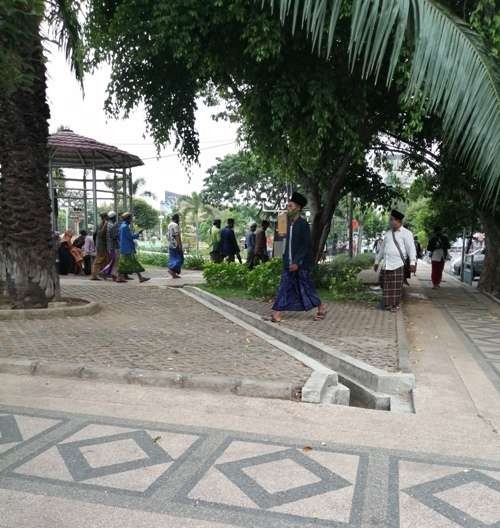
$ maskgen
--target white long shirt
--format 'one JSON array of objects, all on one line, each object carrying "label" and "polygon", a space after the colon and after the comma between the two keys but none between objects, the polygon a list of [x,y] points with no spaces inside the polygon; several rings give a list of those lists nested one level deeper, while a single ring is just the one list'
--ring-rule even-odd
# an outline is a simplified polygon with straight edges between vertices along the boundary
[{"label": "white long shirt", "polygon": [[[391,229],[385,233],[383,241],[379,246],[378,252],[376,256],[376,262],[378,265],[382,259],[384,262],[384,269],[389,270],[394,270],[404,266],[404,263],[396,245],[394,242]],[[400,247],[405,259],[408,257],[410,258],[410,265],[416,265],[416,248],[412,232],[402,226],[399,230],[394,232],[395,237]]]}]

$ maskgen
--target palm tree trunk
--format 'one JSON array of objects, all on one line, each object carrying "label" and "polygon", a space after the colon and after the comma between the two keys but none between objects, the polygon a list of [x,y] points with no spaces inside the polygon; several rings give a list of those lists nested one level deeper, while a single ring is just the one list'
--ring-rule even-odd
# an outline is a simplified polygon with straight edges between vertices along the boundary
[{"label": "palm tree trunk", "polygon": [[32,78],[28,85],[18,86],[12,94],[0,96],[0,164],[1,168],[0,191],[0,279],[6,283],[9,298],[13,308],[44,308],[59,289],[59,281],[55,266],[55,255],[50,220],[50,202],[48,192],[48,152],[47,147],[49,110],[46,100],[46,71],[40,34],[40,20],[34,16],[26,18],[24,30],[26,36],[19,52],[23,59],[25,71]]}]

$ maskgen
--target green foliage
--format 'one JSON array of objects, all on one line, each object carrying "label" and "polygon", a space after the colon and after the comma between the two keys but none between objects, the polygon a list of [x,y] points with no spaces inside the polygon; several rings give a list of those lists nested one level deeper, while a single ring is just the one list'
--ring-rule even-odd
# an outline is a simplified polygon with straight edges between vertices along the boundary
[{"label": "green foliage", "polygon": [[283,264],[281,259],[271,259],[270,261],[255,267],[255,268],[248,273],[247,280],[247,288],[248,292],[252,297],[268,299],[274,297],[279,285],[281,273],[283,268]]},{"label": "green foliage", "polygon": [[154,228],[158,225],[159,219],[159,211],[154,208],[148,204],[145,200],[138,198],[134,198],[133,203],[133,207],[134,223],[141,229],[146,230],[150,230]]},{"label": "green foliage", "polygon": [[209,287],[230,288],[246,288],[247,278],[249,271],[248,267],[243,264],[229,263],[225,262],[223,263],[209,263],[205,265],[203,273],[206,282]]},{"label": "green foliage", "polygon": [[200,223],[213,213],[213,209],[209,205],[205,204],[201,194],[194,192],[189,196],[182,198],[178,204],[178,209],[184,223],[186,223],[194,229],[194,233],[196,249],[197,254],[199,254],[200,248]]},{"label": "green foliage", "polygon": [[215,206],[234,205],[240,203],[252,204],[263,209],[276,209],[283,205],[286,198],[285,181],[280,181],[280,175],[270,169],[262,158],[247,150],[232,154],[217,159],[217,164],[208,169],[202,193],[204,201]]},{"label": "green foliage", "polygon": [[[387,82],[390,84],[399,64],[406,39],[412,42],[411,71],[408,79],[407,99],[416,97],[422,100],[429,110],[442,116],[444,130],[450,143],[455,146],[462,160],[467,160],[474,171],[483,176],[488,196],[497,196],[500,189],[500,67],[489,51],[487,43],[462,20],[444,5],[436,0],[368,2],[364,0],[353,0],[352,20],[349,49],[351,65],[362,59],[362,77],[372,74],[377,78],[383,68],[387,68]],[[299,0],[280,0],[281,20],[285,22],[288,14],[293,11],[294,21],[301,10],[301,19],[312,37],[313,45],[321,51],[323,36],[328,35],[326,54],[331,55],[338,34],[337,19],[343,0],[314,0],[303,3]],[[268,0],[273,6],[275,0]]]},{"label": "green foliage", "polygon": [[341,282],[348,279],[353,275],[357,276],[359,272],[372,266],[374,261],[374,256],[370,253],[365,253],[351,258],[347,255],[340,255],[336,257],[330,262],[322,263],[316,266],[313,272],[313,279],[317,287],[321,289],[329,289],[333,279]]},{"label": "green foliage", "polygon": [[143,265],[159,267],[167,267],[168,263],[168,255],[164,253],[156,252],[152,252],[138,251],[138,257],[140,261]]},{"label": "green foliage", "polygon": [[202,256],[198,255],[186,255],[185,258],[183,266],[184,269],[193,270],[203,270],[206,264],[206,260]]},{"label": "green foliage", "polygon": [[[209,104],[225,103],[226,109],[221,116],[241,123],[240,134],[251,152],[251,159],[230,159],[215,171],[213,188],[207,188],[207,200],[215,203],[241,192],[260,201],[264,189],[267,203],[275,201],[266,193],[282,188],[283,181],[300,188],[310,196],[313,218],[313,245],[320,246],[319,233],[327,233],[335,206],[341,196],[352,189],[367,202],[385,200],[387,194],[380,176],[368,164],[366,154],[382,132],[388,130],[399,131],[407,113],[399,111],[401,90],[397,85],[390,90],[365,80],[357,73],[351,74],[347,53],[349,22],[347,13],[341,14],[334,46],[334,61],[327,61],[311,53],[311,46],[305,31],[299,31],[295,37],[267,10],[262,9],[260,3],[243,0],[190,0],[188,9],[185,0],[167,0],[105,4],[95,1],[90,2],[89,43],[96,48],[94,64],[111,57],[112,79],[109,89],[110,100],[108,108],[115,113],[130,110],[139,104],[144,104],[151,133],[157,144],[165,144],[173,135],[183,160],[191,162],[197,161],[199,148],[194,116],[198,98],[204,95]],[[254,162],[265,170],[258,170],[263,181],[259,184]],[[274,187],[266,180],[271,173]]]}]

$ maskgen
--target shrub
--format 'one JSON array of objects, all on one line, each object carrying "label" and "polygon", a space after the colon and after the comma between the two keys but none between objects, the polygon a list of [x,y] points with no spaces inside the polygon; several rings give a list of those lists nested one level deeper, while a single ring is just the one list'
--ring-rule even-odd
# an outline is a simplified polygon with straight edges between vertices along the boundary
[{"label": "shrub", "polygon": [[207,263],[204,267],[204,277],[208,286],[214,288],[245,288],[247,283],[247,278],[249,271],[246,265],[242,264],[230,263],[225,262],[223,263]]},{"label": "shrub", "polygon": [[168,263],[168,255],[164,253],[150,252],[143,252],[139,251],[138,254],[138,259],[143,265],[163,267],[166,267]]},{"label": "shrub", "polygon": [[283,268],[282,259],[273,259],[268,262],[257,266],[248,273],[247,284],[248,293],[253,297],[269,299],[275,295],[279,285],[281,273]]},{"label": "shrub", "polygon": [[198,255],[189,255],[185,257],[183,268],[190,270],[203,270],[206,263],[205,259],[202,256]]},{"label": "shrub", "polygon": [[357,265],[362,269],[367,269],[371,267],[374,263],[375,257],[373,253],[362,253],[353,258],[352,263],[353,261],[353,264]]}]

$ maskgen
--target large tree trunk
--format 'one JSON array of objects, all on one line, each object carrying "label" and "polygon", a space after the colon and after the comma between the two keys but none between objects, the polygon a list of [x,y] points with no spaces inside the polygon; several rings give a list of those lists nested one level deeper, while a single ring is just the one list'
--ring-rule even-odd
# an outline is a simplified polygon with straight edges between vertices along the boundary
[{"label": "large tree trunk", "polygon": [[333,216],[336,208],[342,196],[342,189],[344,186],[349,166],[350,158],[346,158],[343,162],[333,174],[330,182],[330,186],[325,193],[322,194],[314,183],[314,178],[310,179],[311,185],[306,189],[311,215],[311,233],[314,263],[319,262],[322,256],[324,248],[330,232]]},{"label": "large tree trunk", "polygon": [[484,266],[480,279],[480,289],[495,296],[500,296],[500,220],[486,213],[482,213],[480,216],[485,229],[486,237],[486,254]]},{"label": "large tree trunk", "polygon": [[18,87],[13,93],[0,95],[0,281],[5,281],[11,303],[14,308],[45,308],[58,289],[58,277],[55,267],[55,258],[50,219],[50,203],[47,184],[48,160],[47,142],[49,109],[46,100],[46,72],[39,29],[41,20],[34,16],[27,16],[23,18],[25,39],[18,51],[22,59],[25,72],[31,79],[28,83]]}]

